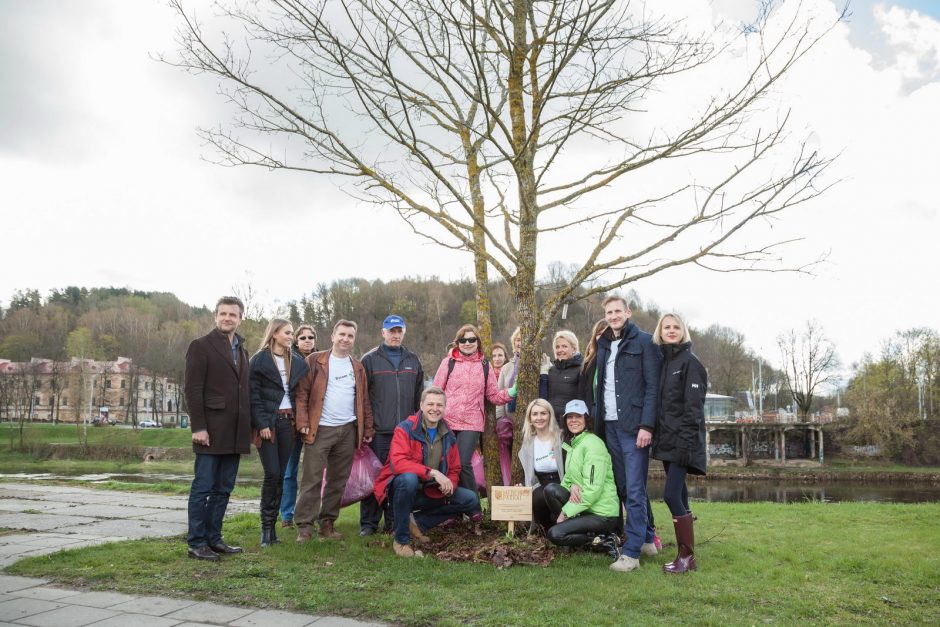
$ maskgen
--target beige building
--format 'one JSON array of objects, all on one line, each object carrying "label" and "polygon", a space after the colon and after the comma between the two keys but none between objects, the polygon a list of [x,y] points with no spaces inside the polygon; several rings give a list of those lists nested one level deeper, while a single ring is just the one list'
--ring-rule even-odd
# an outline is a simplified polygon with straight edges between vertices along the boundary
[{"label": "beige building", "polygon": [[120,424],[134,424],[148,419],[165,426],[177,426],[186,415],[181,410],[182,391],[177,381],[155,375],[146,369],[136,366],[130,358],[119,357],[114,361],[101,361],[73,358],[68,362],[36,358],[28,362],[14,362],[0,358],[0,419],[9,421],[74,422],[105,417]]}]

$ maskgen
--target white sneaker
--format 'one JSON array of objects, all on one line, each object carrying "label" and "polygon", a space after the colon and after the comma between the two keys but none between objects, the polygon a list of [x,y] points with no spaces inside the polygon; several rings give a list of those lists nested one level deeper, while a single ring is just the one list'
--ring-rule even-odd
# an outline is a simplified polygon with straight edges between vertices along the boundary
[{"label": "white sneaker", "polygon": [[641,547],[641,555],[649,557],[656,556],[659,552],[654,543],[644,543]]},{"label": "white sneaker", "polygon": [[611,570],[619,572],[629,572],[640,568],[640,563],[638,558],[634,558],[626,555],[621,555],[616,562],[612,563],[609,567]]}]

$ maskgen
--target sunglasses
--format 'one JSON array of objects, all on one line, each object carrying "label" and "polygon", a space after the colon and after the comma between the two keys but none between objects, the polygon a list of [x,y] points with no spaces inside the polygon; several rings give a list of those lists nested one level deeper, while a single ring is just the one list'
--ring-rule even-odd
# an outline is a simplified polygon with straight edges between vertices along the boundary
[{"label": "sunglasses", "polygon": [[314,336],[299,336],[297,339],[301,341],[308,340],[316,340],[316,337]]},{"label": "sunglasses", "polygon": [[474,337],[470,338],[461,338],[456,341],[461,344],[467,344],[474,343],[478,341],[478,338]]}]

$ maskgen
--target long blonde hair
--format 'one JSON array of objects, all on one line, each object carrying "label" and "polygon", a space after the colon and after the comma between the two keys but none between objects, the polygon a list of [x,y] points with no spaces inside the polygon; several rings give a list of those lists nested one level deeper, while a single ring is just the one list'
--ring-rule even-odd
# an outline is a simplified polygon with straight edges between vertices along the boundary
[{"label": "long blonde hair", "polygon": [[604,332],[610,326],[605,319],[600,319],[592,328],[590,339],[587,346],[583,362],[582,370],[586,371],[590,366],[596,356],[597,348],[597,337]]},{"label": "long blonde hair", "polygon": [[529,419],[533,408],[537,406],[547,410],[549,414],[549,422],[548,429],[550,434],[553,438],[560,439],[561,433],[556,420],[553,408],[548,401],[540,398],[536,398],[527,405],[522,431],[524,443],[536,436],[536,430]]},{"label": "long blonde hair", "polygon": [[[274,348],[275,340],[274,338],[275,334],[285,327],[292,324],[289,320],[278,318],[273,318],[267,325],[262,341],[259,347],[258,353],[267,350],[271,352],[272,360],[275,356]],[[293,351],[293,344],[292,347],[286,350],[284,357],[285,363],[285,370],[289,379],[291,368],[291,358]]]}]

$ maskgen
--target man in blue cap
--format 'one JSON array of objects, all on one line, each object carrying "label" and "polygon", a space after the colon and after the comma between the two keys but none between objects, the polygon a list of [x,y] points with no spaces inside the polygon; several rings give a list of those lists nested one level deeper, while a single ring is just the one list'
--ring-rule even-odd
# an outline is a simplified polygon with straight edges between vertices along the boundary
[{"label": "man in blue cap", "polygon": [[[401,422],[418,412],[424,380],[424,372],[417,356],[402,345],[407,325],[402,317],[394,314],[386,317],[381,331],[383,342],[363,356],[361,361],[366,371],[369,395],[374,419],[375,436],[370,445],[382,464],[386,464],[395,428]],[[384,511],[384,531],[392,530],[393,518],[390,504],[387,500],[381,508],[373,495],[360,503],[360,537],[375,534]]]}]

